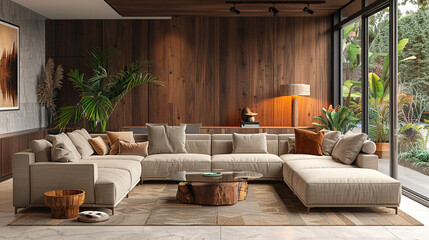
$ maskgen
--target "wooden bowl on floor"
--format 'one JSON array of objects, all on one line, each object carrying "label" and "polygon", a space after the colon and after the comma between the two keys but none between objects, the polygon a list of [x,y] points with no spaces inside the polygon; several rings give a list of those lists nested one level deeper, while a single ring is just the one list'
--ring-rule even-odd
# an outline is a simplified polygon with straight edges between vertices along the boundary
[{"label": "wooden bowl on floor", "polygon": [[85,197],[85,191],[77,189],[63,189],[50,191],[44,193],[44,201],[47,206],[51,208],[51,217],[57,219],[65,219],[78,217],[79,213],[79,207],[84,203]]}]

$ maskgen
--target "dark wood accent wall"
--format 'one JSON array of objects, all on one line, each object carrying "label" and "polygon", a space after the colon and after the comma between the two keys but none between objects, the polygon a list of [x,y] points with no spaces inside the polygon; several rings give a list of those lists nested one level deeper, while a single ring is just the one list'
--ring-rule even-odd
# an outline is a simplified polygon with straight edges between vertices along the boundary
[{"label": "dark wood accent wall", "polygon": [[[306,83],[311,85],[311,97],[300,97],[299,126],[311,126],[312,116],[321,114],[321,107],[327,107],[330,102],[330,29],[331,23],[329,17],[276,18],[268,17],[239,18],[217,17],[175,17],[171,20],[47,20],[46,25],[46,56],[53,58],[57,64],[63,64],[66,72],[74,68],[86,69],[83,50],[98,46],[118,48],[120,54],[112,62],[109,69],[116,70],[132,61],[148,59],[153,61],[148,70],[167,85],[147,84],[139,87],[126,96],[108,123],[108,129],[116,130],[125,125],[143,125],[147,122],[166,122],[172,125],[201,122],[204,126],[239,125],[241,108],[248,106],[260,115],[256,116],[261,126],[291,126],[291,97],[280,97],[280,85],[288,83]],[[67,81],[60,93],[60,104],[63,106],[76,103],[76,94]]]},{"label": "dark wood accent wall", "polygon": [[47,130],[43,129],[31,129],[33,130],[28,130],[6,134],[0,134],[0,147],[1,151],[0,158],[0,181],[12,177],[12,154],[29,149],[29,145],[30,141],[37,139],[41,139],[45,138]]}]

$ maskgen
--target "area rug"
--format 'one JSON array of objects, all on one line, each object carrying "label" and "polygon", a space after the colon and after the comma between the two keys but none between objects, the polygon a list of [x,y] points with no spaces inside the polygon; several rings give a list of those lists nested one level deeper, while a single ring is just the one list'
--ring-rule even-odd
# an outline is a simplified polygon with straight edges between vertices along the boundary
[{"label": "area rug", "polygon": [[[26,226],[79,225],[109,225],[116,226],[171,225],[240,226],[253,226],[257,225],[266,226],[354,226],[358,225],[387,226],[419,226],[423,224],[399,209],[399,214],[394,214],[394,209],[380,208],[318,208],[312,209],[311,213],[307,214],[306,209],[299,200],[283,182],[257,183],[249,183],[249,192],[246,200],[240,201],[235,205],[229,206],[206,206],[176,203],[175,198],[178,184],[168,183],[148,183],[137,186],[115,209],[115,213],[107,222],[97,223],[80,223],[76,219],[60,220],[50,218],[50,212],[48,208],[28,208],[18,214],[16,219],[9,224],[13,226]],[[93,210],[101,210],[110,214],[110,210],[101,208]],[[89,209],[81,208],[82,212]]]}]

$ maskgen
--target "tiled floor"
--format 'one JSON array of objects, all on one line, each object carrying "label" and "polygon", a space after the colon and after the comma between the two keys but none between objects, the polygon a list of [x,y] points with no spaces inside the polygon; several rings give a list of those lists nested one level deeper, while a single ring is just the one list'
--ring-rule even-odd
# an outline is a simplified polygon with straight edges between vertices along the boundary
[{"label": "tiled floor", "polygon": [[305,226],[293,227],[286,226],[272,227],[224,227],[214,226],[176,227],[154,226],[128,227],[119,226],[117,227],[73,227],[69,226],[37,227],[30,226],[22,227],[11,227],[6,225],[14,219],[12,203],[12,181],[9,180],[4,182],[0,183],[0,239],[157,239],[161,240],[172,239],[193,239],[216,240],[223,239],[227,240],[244,239],[268,239],[270,240],[279,239],[362,239],[366,240],[373,239],[429,239],[429,209],[405,197],[402,199],[401,209],[417,219],[427,226],[412,227],[384,227],[380,226],[372,227],[309,227]]}]

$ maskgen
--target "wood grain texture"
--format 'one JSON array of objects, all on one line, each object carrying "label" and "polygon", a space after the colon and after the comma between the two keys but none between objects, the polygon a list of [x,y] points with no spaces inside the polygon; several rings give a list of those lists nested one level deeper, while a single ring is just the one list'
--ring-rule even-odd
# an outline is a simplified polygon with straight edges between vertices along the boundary
[{"label": "wood grain texture", "polygon": [[79,213],[79,207],[84,203],[85,197],[85,191],[77,189],[62,189],[58,190],[54,190],[50,191],[44,193],[44,201],[47,206],[51,208],[51,217],[55,219],[65,219],[74,218],[78,217]]},{"label": "wood grain texture", "polygon": [[38,130],[29,130],[13,133],[2,135],[0,135],[0,147],[1,151],[0,158],[0,180],[2,180],[11,177],[12,173],[12,157],[14,153],[18,152],[23,151],[29,148],[29,142],[36,139],[43,139],[46,135],[46,130],[42,130],[36,129]]},{"label": "wood grain texture", "polygon": [[[152,61],[148,70],[167,85],[146,84],[135,89],[124,98],[108,123],[108,130],[116,130],[125,125],[143,125],[147,122],[167,123],[171,125],[182,123],[200,123],[211,126],[239,126],[241,109],[246,106],[259,113],[256,118],[262,126],[291,126],[291,97],[279,97],[280,85],[288,83],[303,83],[310,84],[311,96],[299,98],[299,126],[311,126],[312,116],[319,115],[322,107],[327,107],[330,102],[330,21],[330,17],[305,17],[299,18],[277,17],[242,17],[238,18],[216,17],[173,17],[173,20],[109,20],[97,21],[89,20],[75,21],[47,21],[46,30],[47,36],[56,37],[54,44],[46,46],[47,57],[52,57],[65,66],[66,71],[77,66],[81,68],[84,62],[82,56],[70,56],[72,52],[82,51],[82,47],[94,44],[105,48],[116,47],[120,53],[118,57],[111,65],[111,71],[134,61],[148,59]],[[56,45],[70,44],[68,40],[62,38],[70,36],[62,31],[73,31],[79,34],[84,31],[83,35],[94,35],[86,38],[91,44],[81,43],[68,45],[74,50],[63,50]],[[62,106],[76,102],[76,95],[67,82],[61,91],[60,102]],[[68,22],[72,25],[63,29],[59,26],[66,26]]]},{"label": "wood grain texture", "polygon": [[217,206],[224,205],[232,205],[237,203],[239,196],[239,182],[211,183],[194,183],[180,182],[178,186],[178,190],[176,196],[176,201],[180,203],[185,203],[207,205]]}]

